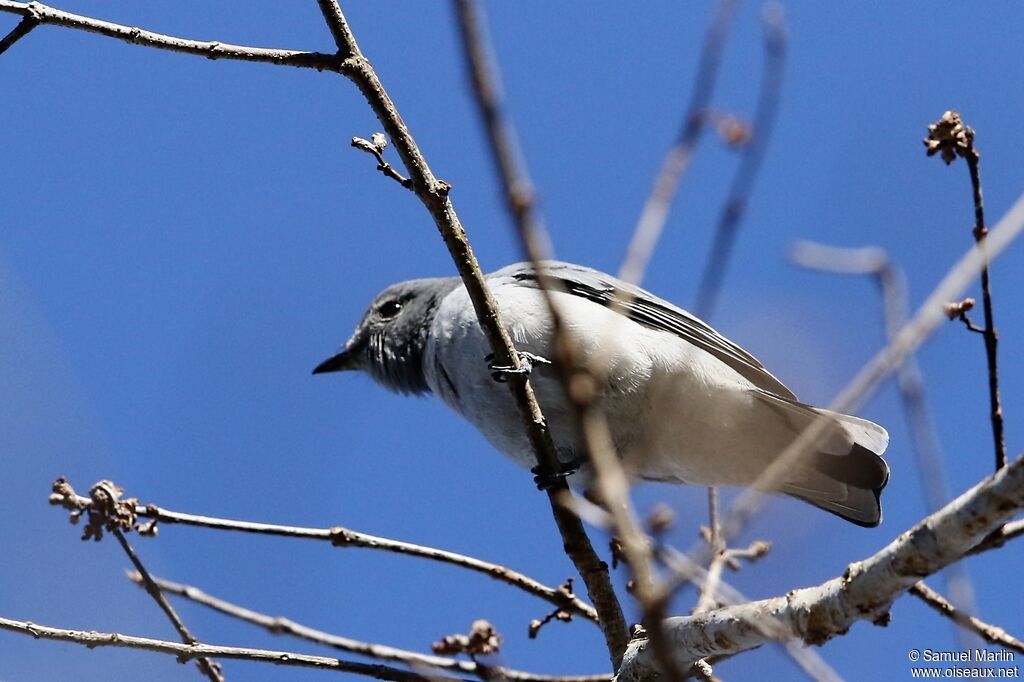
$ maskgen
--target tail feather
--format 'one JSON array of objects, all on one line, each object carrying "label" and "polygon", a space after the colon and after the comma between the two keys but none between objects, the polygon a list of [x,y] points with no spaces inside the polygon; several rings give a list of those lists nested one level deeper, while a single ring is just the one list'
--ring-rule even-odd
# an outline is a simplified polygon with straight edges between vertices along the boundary
[{"label": "tail feather", "polygon": [[779,487],[780,491],[798,498],[859,525],[869,527],[877,526],[882,518],[880,495],[889,479],[889,467],[881,456],[888,444],[888,435],[884,428],[867,420],[810,406],[765,392],[759,391],[759,397],[783,416],[794,432],[794,437],[821,414],[831,418],[819,449],[794,466],[789,476]]}]

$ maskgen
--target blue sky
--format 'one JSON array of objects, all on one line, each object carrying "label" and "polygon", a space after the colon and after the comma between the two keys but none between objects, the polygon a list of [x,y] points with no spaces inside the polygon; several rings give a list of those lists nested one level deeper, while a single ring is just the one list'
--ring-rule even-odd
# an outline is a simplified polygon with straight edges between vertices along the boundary
[{"label": "blue sky", "polygon": [[[354,86],[334,74],[201,59],[136,47],[54,27],[41,27],[0,58],[3,228],[0,232],[0,534],[7,556],[0,566],[0,615],[54,625],[175,638],[154,604],[122,576],[128,562],[113,542],[86,543],[45,500],[51,480],[63,474],[81,489],[109,477],[146,502],[197,513],[315,526],[336,525],[453,549],[510,565],[553,585],[572,574],[544,500],[530,479],[437,400],[392,396],[361,375],[310,376],[310,370],[346,338],[373,294],[395,280],[454,273],[450,259],[426,211],[348,143],[381,129]],[[877,297],[870,282],[805,272],[787,263],[785,249],[799,237],[845,246],[880,245],[906,269],[913,302],[919,302],[971,242],[972,208],[966,167],[925,158],[921,141],[928,123],[955,107],[976,130],[990,225],[1024,190],[1020,114],[1024,107],[1024,66],[1018,50],[1024,7],[1014,4],[790,2],[788,54],[779,122],[712,322],[755,354],[807,402],[827,403],[883,341]],[[558,256],[605,270],[616,270],[663,150],[678,128],[711,4],[493,3],[487,10],[510,104]],[[349,636],[418,649],[483,617],[505,634],[504,663],[541,672],[603,672],[606,658],[598,631],[585,623],[550,625],[537,641],[526,640],[527,622],[546,613],[546,604],[478,576],[412,559],[303,543],[166,527],[155,541],[132,538],[150,570],[258,609]],[[466,87],[450,6],[445,3],[342,3],[357,36],[438,176],[454,184],[453,199],[485,270],[519,260]],[[753,598],[821,582],[881,548],[926,512],[907,429],[891,383],[860,411],[892,433],[883,525],[866,531],[792,500],[775,499],[744,536],[774,541],[770,556],[729,579]],[[333,45],[314,2],[76,1],[61,8],[172,34],[247,44],[329,51]],[[950,323],[919,354],[955,492],[989,474],[993,462],[981,339]],[[738,159],[710,135],[701,144],[644,285],[682,306],[692,305],[711,231]],[[158,681],[196,679],[196,671],[156,654],[84,649],[0,633],[0,681],[127,676]],[[907,650],[956,646],[949,624],[905,598],[885,630],[863,623],[819,651],[847,679],[909,676]],[[1021,450],[1024,245],[1016,244],[993,266],[1008,451]],[[715,106],[745,116],[752,110],[762,57],[758,5],[743,4],[727,48]],[[1006,571],[1024,560],[1024,544],[967,561],[981,616],[1020,635],[1024,620]],[[688,548],[705,516],[704,490],[644,485],[635,494],[641,512],[664,500],[679,514],[670,541]],[[205,642],[312,650],[184,604],[184,620]],[[718,666],[727,680],[795,675],[789,661],[769,646]],[[327,674],[229,662],[228,679],[306,680]],[[694,596],[684,592],[674,611],[687,612]],[[15,17],[0,15],[0,32],[16,25]]]}]

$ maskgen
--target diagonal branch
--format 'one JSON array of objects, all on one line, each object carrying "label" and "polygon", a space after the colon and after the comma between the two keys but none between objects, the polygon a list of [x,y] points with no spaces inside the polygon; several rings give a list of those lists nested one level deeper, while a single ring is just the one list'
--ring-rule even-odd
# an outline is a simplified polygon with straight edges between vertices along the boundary
[{"label": "diagonal branch", "polygon": [[764,39],[764,65],[750,137],[744,144],[741,160],[716,226],[711,250],[698,289],[695,312],[698,317],[707,320],[712,316],[726,271],[737,233],[762,164],[769,140],[773,131],[781,93],[786,44],[785,19],[781,5],[767,5],[762,12]]},{"label": "diagonal branch", "polygon": [[[282,617],[275,617],[243,607],[213,596],[195,587],[157,578],[153,578],[163,592],[176,595],[207,607],[226,615],[261,627],[274,634],[285,634],[317,644],[385,661],[398,663],[417,668],[427,668],[453,674],[468,674],[487,679],[499,678],[515,682],[607,682],[609,675],[551,676],[497,667],[484,666],[475,662],[424,654],[379,644],[363,642],[321,631]],[[130,572],[128,577],[137,584],[141,584],[141,575]]]},{"label": "diagonal branch", "polygon": [[[494,364],[520,369],[521,361],[502,319],[496,302],[486,283],[465,231],[449,197],[450,184],[435,177],[412,135],[370,63],[362,54],[337,0],[318,0],[322,13],[339,47],[339,54],[345,57],[339,71],[359,88],[391,139],[408,172],[414,191],[431,215],[454,261],[494,355]],[[596,554],[580,520],[565,507],[561,500],[571,494],[563,479],[547,491],[549,502],[566,551],[586,584],[592,600],[603,607],[614,593],[607,566]],[[540,475],[554,476],[561,468],[547,424],[527,375],[513,374],[507,381],[520,413],[523,426],[536,456]],[[613,665],[617,665],[622,652],[618,618],[602,618],[601,623]]]},{"label": "diagonal branch", "polygon": [[[945,318],[945,305],[948,301],[956,299],[984,265],[1003,251],[1024,231],[1024,193],[1018,197],[987,238],[987,253],[983,254],[974,248],[965,253],[936,287],[914,315],[870,361],[855,376],[829,406],[830,410],[843,413],[853,412],[881,381],[897,369],[923,342]],[[743,491],[732,506],[731,512],[723,522],[723,534],[734,535],[763,501],[763,495],[757,489],[769,489],[790,466],[813,447],[824,432],[826,419],[818,417],[797,437],[761,475],[752,489]]]},{"label": "diagonal branch", "polygon": [[[191,633],[166,598],[157,584],[153,579],[125,537],[124,532],[119,528],[115,527],[110,530],[129,558],[136,570],[140,578],[140,582],[147,592],[164,612],[181,637],[183,642],[190,645],[195,645],[200,643]],[[214,663],[208,657],[198,657],[196,663],[201,672],[213,682],[224,682],[224,677],[219,665]]]},{"label": "diagonal branch", "polygon": [[[151,505],[134,504],[129,511],[133,515],[166,525],[175,524],[272,536],[327,541],[337,548],[359,547],[424,558],[456,566],[479,573],[521,589],[565,610],[593,621],[598,620],[594,609],[576,597],[570,597],[562,590],[552,588],[507,567],[453,552],[359,532],[339,526],[331,528],[314,528],[241,521],[178,512]],[[75,514],[94,508],[91,498],[79,496],[65,479],[59,479],[54,483],[49,502],[61,506]],[[123,506],[132,500],[121,500]]]},{"label": "diagonal branch", "polygon": [[27,35],[41,22],[32,14],[26,14],[23,18],[0,42],[0,54],[3,54],[19,40]]},{"label": "diagonal branch", "polygon": [[705,123],[706,111],[713,95],[725,42],[738,5],[739,0],[718,0],[714,16],[707,30],[692,90],[679,135],[663,159],[649,196],[646,200],[629,245],[619,276],[622,280],[638,284],[660,237],[679,186],[690,164]]},{"label": "diagonal branch", "polygon": [[962,627],[980,636],[989,643],[1018,651],[1024,654],[1024,642],[1011,635],[1001,628],[983,621],[959,610],[939,593],[933,590],[922,581],[917,583],[910,589],[910,593],[917,597],[930,607],[939,613],[949,618]]},{"label": "diagonal branch", "polygon": [[[579,390],[572,390],[572,386],[593,385],[593,375],[580,361],[579,349],[567,328],[553,297],[554,287],[547,276],[542,262],[546,255],[548,238],[536,209],[533,191],[511,121],[505,112],[498,70],[478,4],[472,0],[457,0],[455,4],[463,49],[478,112],[485,128],[495,169],[504,189],[504,199],[523,248],[537,275],[552,324],[552,335],[555,358],[566,397],[571,403],[590,458],[598,473],[598,486],[608,477],[600,475],[602,462],[619,463],[614,451],[605,446],[610,439],[601,439],[594,431],[602,426],[593,419],[592,399]],[[609,582],[588,582],[588,591],[599,613],[613,663],[616,667],[629,638],[620,603]],[[615,524],[621,535],[629,535],[620,514]],[[649,566],[649,559],[635,555],[635,563]],[[612,504],[612,509],[623,509],[622,505]],[[631,548],[637,543],[628,543]]]},{"label": "diagonal branch", "polygon": [[336,55],[280,49],[243,46],[215,41],[200,41],[161,34],[136,27],[127,26],[67,12],[36,2],[27,3],[10,0],[0,0],[0,12],[32,17],[40,24],[52,25],[99,34],[129,43],[209,58],[268,63],[295,67],[312,68],[323,71],[338,71],[340,61]]},{"label": "diagonal branch", "polygon": [[[671,618],[666,623],[678,667],[688,670],[699,659],[731,656],[773,640],[800,639],[809,644],[821,644],[847,631],[857,620],[886,623],[892,602],[921,580],[965,556],[1003,523],[1024,509],[1024,457],[1020,457],[901,535],[882,550],[865,560],[849,565],[843,575],[815,587],[799,589],[782,596],[719,609],[697,616]],[[656,662],[644,642],[632,642],[616,680],[622,682],[643,680],[656,669]]]}]

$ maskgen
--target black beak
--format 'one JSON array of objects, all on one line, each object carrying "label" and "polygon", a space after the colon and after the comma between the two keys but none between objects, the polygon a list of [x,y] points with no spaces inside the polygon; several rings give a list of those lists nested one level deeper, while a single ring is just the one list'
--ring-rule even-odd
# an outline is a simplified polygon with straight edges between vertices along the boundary
[{"label": "black beak", "polygon": [[332,372],[353,370],[357,369],[355,362],[355,354],[352,349],[347,347],[325,360],[315,367],[312,373],[316,374]]}]

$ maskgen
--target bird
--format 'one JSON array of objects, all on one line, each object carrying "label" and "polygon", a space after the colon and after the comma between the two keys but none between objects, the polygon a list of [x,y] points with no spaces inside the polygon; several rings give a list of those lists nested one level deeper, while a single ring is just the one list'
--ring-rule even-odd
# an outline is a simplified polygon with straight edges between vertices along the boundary
[{"label": "bird", "polygon": [[[580,361],[603,363],[593,407],[602,413],[623,466],[632,479],[709,486],[755,487],[789,495],[864,527],[876,527],[882,520],[880,497],[889,477],[889,468],[882,456],[889,442],[886,429],[870,421],[805,404],[752,355],[695,316],[652,293],[598,270],[559,261],[540,261],[543,281]],[[511,392],[501,382],[512,369],[493,366],[489,339],[480,325],[469,294],[458,277],[412,279],[390,285],[375,298],[343,347],[314,368],[313,374],[360,370],[394,393],[416,395],[433,394],[475,426],[501,452],[527,468],[537,463]],[[564,391],[558,367],[553,363],[553,326],[536,266],[519,262],[486,275],[487,283],[533,387],[569,484],[587,491],[594,481],[573,408]],[[767,481],[758,478],[816,418],[826,426],[813,450]]]}]

